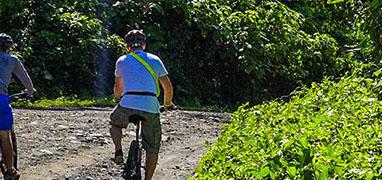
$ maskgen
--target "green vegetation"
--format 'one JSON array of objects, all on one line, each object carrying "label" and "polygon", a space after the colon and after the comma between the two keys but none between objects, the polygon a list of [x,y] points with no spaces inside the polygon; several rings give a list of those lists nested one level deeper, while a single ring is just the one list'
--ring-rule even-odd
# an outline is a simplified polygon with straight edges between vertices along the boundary
[{"label": "green vegetation", "polygon": [[73,107],[111,107],[115,106],[115,104],[112,98],[97,98],[79,99],[74,97],[72,98],[64,97],[60,97],[53,100],[47,99],[41,99],[36,101],[24,100],[20,100],[16,101],[11,104],[14,107],[29,108],[54,108]]},{"label": "green vegetation", "polygon": [[[337,1],[287,1],[283,3],[273,2],[264,2],[262,6],[256,6],[251,8],[266,8],[268,13],[274,11],[281,13],[276,22],[286,22],[287,27],[293,27],[293,21],[279,20],[283,18],[297,17],[297,34],[306,34],[309,39],[313,33],[317,39],[324,38],[311,45],[305,44],[295,49],[288,46],[288,40],[281,39],[289,36],[293,30],[274,30],[267,32],[273,37],[277,37],[276,32],[284,33],[275,45],[280,46],[286,45],[288,52],[283,56],[293,58],[302,57],[299,65],[288,64],[283,70],[288,70],[284,76],[289,76],[287,82],[300,81],[305,84],[302,89],[294,91],[290,96],[290,100],[284,101],[276,99],[253,107],[247,104],[240,107],[232,116],[232,122],[226,126],[218,140],[202,158],[192,179],[338,179],[382,179],[382,115],[382,80],[380,31],[377,27],[382,27],[380,10],[382,6],[382,2],[377,0],[371,1]],[[286,57],[283,61],[271,63],[264,69],[268,70],[288,62]],[[218,3],[215,1],[203,1],[207,4]],[[266,15],[261,15],[260,20],[268,19]],[[302,37],[297,36],[297,41],[304,42]],[[292,64],[300,61],[297,59],[292,59]],[[294,16],[286,14],[288,12],[295,12]],[[250,7],[251,2],[247,1],[246,7]],[[282,48],[272,53],[283,52]],[[309,49],[313,49],[313,55],[309,54]],[[293,70],[298,70],[294,77]],[[323,81],[319,79],[326,76]],[[324,41],[325,45],[319,46]],[[322,58],[329,52],[326,58]],[[309,84],[309,80],[315,81]],[[283,88],[284,84],[278,84]]]},{"label": "green vegetation", "polygon": [[[234,121],[226,126],[220,138],[203,157],[197,169],[194,179],[337,179],[375,179],[382,178],[381,140],[382,57],[381,29],[382,25],[382,0],[326,0],[283,1],[273,0],[265,1],[241,0],[232,1],[198,0],[190,1],[178,0],[156,1],[152,0],[132,1],[81,0],[62,1],[40,0],[1,0],[0,5],[0,31],[11,34],[17,43],[14,53],[21,56],[35,83],[41,99],[33,103],[20,101],[12,104],[19,107],[112,106],[111,96],[112,92],[114,64],[117,58],[124,53],[123,35],[137,23],[148,35],[148,51],[158,54],[167,66],[175,88],[175,97],[177,105],[208,110],[229,110],[245,102],[232,116]],[[21,89],[20,84],[12,82],[11,91],[16,92]],[[285,101],[278,100],[284,96],[292,98]]]},{"label": "green vegetation", "polygon": [[[106,98],[91,97],[87,98],[69,97],[59,97],[55,99],[49,99],[41,98],[43,99],[33,100],[21,99],[11,103],[12,107],[19,108],[44,109],[48,108],[75,108],[98,107],[115,107],[115,103],[112,97]],[[204,106],[197,102],[183,102],[181,107],[177,107],[183,110],[193,110],[213,112],[230,112],[235,111],[227,107],[223,107],[215,105],[216,106]]]},{"label": "green vegetation", "polygon": [[267,178],[276,179],[329,179],[334,178],[357,179],[376,179],[382,177],[382,115],[382,101],[378,99],[377,88],[381,86],[381,81],[359,77],[349,77],[341,79],[338,83],[325,79],[323,83],[313,83],[312,88],[305,88],[300,91],[294,92],[292,100],[286,103],[277,101],[267,103],[250,108],[246,105],[239,108],[232,116],[233,122],[225,127],[223,133],[212,147],[209,152],[204,155],[197,169],[195,179],[246,179],[255,177],[259,179]]},{"label": "green vegetation", "polygon": [[[213,105],[235,107],[245,102],[255,104],[287,95],[299,86],[321,81],[324,76],[341,77],[354,69],[358,63],[368,63],[373,60],[378,64],[378,58],[371,58],[371,54],[377,56],[380,48],[378,36],[380,20],[378,11],[381,4],[377,1],[361,3],[353,1],[332,1],[325,3],[318,1],[252,1],[248,0],[232,1],[185,1],[181,0],[161,1],[146,0],[142,1],[116,1],[94,0],[81,1],[77,0],[68,1],[32,0],[2,0],[0,4],[0,11],[1,19],[0,31],[11,34],[17,43],[15,53],[21,56],[36,85],[40,98],[54,99],[63,96],[87,97],[92,96],[109,97],[112,93],[114,62],[124,51],[124,43],[121,38],[134,24],[138,24],[149,36],[148,51],[158,54],[162,58],[168,69],[175,88],[176,99],[180,102],[196,102],[203,106]],[[21,88],[19,84],[12,82],[11,91],[16,92]]]}]

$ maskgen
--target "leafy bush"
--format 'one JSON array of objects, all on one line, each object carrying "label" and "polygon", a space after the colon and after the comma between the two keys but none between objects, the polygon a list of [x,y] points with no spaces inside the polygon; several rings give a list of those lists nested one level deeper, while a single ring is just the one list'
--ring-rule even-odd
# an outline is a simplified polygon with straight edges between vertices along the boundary
[{"label": "leafy bush", "polygon": [[112,98],[96,98],[80,99],[73,97],[72,98],[66,97],[60,97],[53,100],[49,99],[41,99],[34,102],[32,102],[28,100],[19,100],[11,103],[12,107],[29,108],[54,108],[73,107],[111,107],[115,106],[115,104]]},{"label": "leafy bush", "polygon": [[319,80],[326,75],[338,76],[349,69],[349,63],[337,58],[338,45],[336,40],[329,34],[317,32],[307,33],[301,30],[307,22],[302,14],[277,1],[251,1],[247,0],[231,2],[209,0],[188,2],[174,0],[176,1],[146,1],[142,2],[126,1],[121,1],[114,7],[114,11],[117,15],[112,18],[116,33],[123,35],[125,24],[139,23],[149,35],[149,51],[160,53],[160,55],[169,69],[173,78],[176,89],[176,96],[181,97],[188,101],[197,101],[203,104],[216,103],[222,105],[232,105],[244,101],[257,102],[287,94],[299,85]]},{"label": "leafy bush", "polygon": [[[14,52],[22,57],[22,59],[36,85],[36,88],[43,97],[54,98],[65,95],[67,96],[79,94],[94,94],[96,81],[100,71],[98,67],[101,62],[100,59],[105,57],[101,52],[107,48],[107,44],[113,43],[112,38],[108,38],[106,29],[103,25],[102,21],[103,14],[97,15],[97,1],[88,1],[84,2],[78,1],[50,1],[46,0],[36,1],[29,0],[25,1],[15,0],[17,1],[4,1],[0,2],[0,16],[9,18],[2,18],[1,23],[6,25],[0,27],[0,31],[5,32],[13,36],[17,44]],[[19,89],[16,87],[12,85],[12,89]]]},{"label": "leafy bush", "polygon": [[374,0],[370,1],[366,1],[364,6],[363,6],[365,13],[364,18],[365,16],[365,22],[364,20],[363,26],[364,30],[368,33],[373,41],[373,45],[374,49],[373,55],[375,56],[375,60],[374,63],[380,66],[382,61],[382,39],[380,35],[381,30],[382,26],[382,15],[381,11],[382,5],[382,1],[377,0]]},{"label": "leafy bush", "polygon": [[381,82],[373,79],[345,77],[341,79],[338,83],[325,79],[322,84],[314,83],[310,89],[305,89],[293,93],[292,101],[286,103],[275,101],[249,108],[246,104],[239,108],[232,116],[233,122],[225,127],[223,132],[218,140],[202,158],[196,171],[195,179],[247,179],[251,178],[292,179],[330,179],[334,178],[357,179],[377,179],[382,177],[382,102],[374,92]]}]

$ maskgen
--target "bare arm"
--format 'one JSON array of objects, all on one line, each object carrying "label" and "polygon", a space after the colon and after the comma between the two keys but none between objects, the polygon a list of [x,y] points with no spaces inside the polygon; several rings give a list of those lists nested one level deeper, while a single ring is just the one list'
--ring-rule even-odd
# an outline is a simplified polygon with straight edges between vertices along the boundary
[{"label": "bare arm", "polygon": [[17,61],[16,68],[15,66],[14,74],[16,75],[27,90],[28,96],[31,97],[32,97],[35,90],[33,86],[32,80],[31,79],[26,70],[21,62]]},{"label": "bare arm", "polygon": [[123,91],[123,78],[121,77],[115,77],[114,92],[114,96],[115,100],[119,101],[122,95]]},{"label": "bare arm", "polygon": [[170,107],[175,105],[172,103],[173,95],[173,87],[170,80],[168,76],[162,76],[164,77],[160,77],[159,80],[164,90],[164,106],[166,107]]}]

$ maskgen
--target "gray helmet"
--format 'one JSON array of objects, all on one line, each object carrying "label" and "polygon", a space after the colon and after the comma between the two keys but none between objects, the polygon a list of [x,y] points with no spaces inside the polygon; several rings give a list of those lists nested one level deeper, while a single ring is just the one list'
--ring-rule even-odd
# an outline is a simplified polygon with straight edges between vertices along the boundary
[{"label": "gray helmet", "polygon": [[146,36],[143,32],[143,30],[130,30],[125,36],[125,40],[127,44],[128,47],[132,47],[134,48],[139,47],[143,44],[146,43]]},{"label": "gray helmet", "polygon": [[8,48],[12,47],[14,43],[12,37],[7,34],[4,33],[0,33],[0,48]]}]

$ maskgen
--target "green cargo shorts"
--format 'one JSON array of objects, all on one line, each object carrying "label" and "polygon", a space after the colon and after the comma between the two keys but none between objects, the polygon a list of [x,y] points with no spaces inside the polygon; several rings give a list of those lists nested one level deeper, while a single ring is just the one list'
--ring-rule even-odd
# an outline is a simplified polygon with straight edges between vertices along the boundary
[{"label": "green cargo shorts", "polygon": [[157,154],[159,153],[162,132],[159,113],[152,113],[126,108],[117,105],[113,110],[110,116],[111,121],[110,124],[117,127],[124,128],[128,127],[129,121],[130,116],[138,116],[142,117],[142,144],[147,153],[152,154],[152,153]]}]

